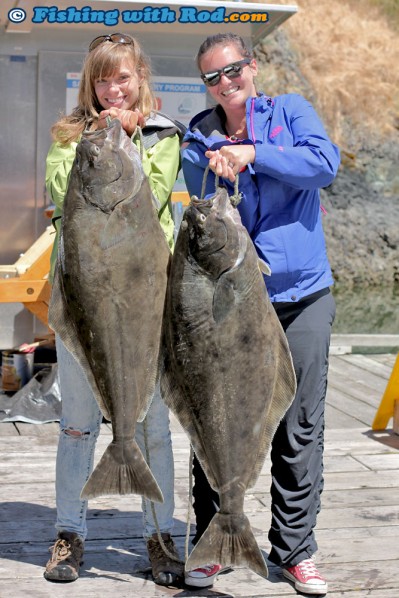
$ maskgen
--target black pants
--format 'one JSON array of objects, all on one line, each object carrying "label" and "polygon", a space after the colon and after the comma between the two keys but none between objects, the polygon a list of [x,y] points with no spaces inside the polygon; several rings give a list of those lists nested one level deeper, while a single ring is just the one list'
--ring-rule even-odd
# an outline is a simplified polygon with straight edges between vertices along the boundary
[{"label": "black pants", "polygon": [[[320,509],[320,496],[323,486],[324,410],[327,385],[328,359],[331,330],[335,315],[335,302],[328,288],[295,303],[275,303],[274,307],[288,339],[297,379],[297,392],[293,402],[279,426],[273,439],[271,448],[272,474],[272,519],[269,534],[271,545],[270,560],[283,567],[292,566],[311,556],[317,549],[314,531],[317,515]],[[218,494],[211,489],[198,461],[194,458],[193,472],[194,478],[193,494],[197,528],[194,544],[198,541],[218,508]]]}]

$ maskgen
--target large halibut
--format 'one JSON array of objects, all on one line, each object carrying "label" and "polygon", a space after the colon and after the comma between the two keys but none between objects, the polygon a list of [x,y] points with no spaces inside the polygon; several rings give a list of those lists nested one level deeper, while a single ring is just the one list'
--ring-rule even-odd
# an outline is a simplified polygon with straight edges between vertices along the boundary
[{"label": "large halibut", "polygon": [[189,557],[185,567],[189,570],[210,563],[225,565],[245,565],[262,576],[267,576],[267,568],[243,509],[245,491],[256,483],[276,428],[292,401],[296,391],[296,379],[286,336],[269,299],[255,248],[241,221],[238,210],[231,205],[226,189],[220,188],[210,200],[192,199],[185,213],[175,247],[168,284],[164,322],[163,370],[161,377],[162,395],[188,434],[194,450],[212,487],[220,496],[220,508]]},{"label": "large halibut", "polygon": [[113,439],[82,491],[83,499],[101,495],[137,493],[162,503],[162,494],[134,439],[136,422],[144,417],[152,397],[157,377],[163,306],[165,297],[170,251],[158,219],[149,183],[144,173],[139,153],[116,119],[107,129],[84,133],[78,145],[64,204],[56,271],[49,313],[49,323],[70,351],[82,365],[103,414],[112,423]]}]

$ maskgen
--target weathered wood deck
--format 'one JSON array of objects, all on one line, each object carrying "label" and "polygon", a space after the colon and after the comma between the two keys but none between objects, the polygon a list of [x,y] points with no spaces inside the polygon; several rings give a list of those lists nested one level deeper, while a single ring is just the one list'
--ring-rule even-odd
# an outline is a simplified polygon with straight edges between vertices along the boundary
[{"label": "weathered wood deck", "polygon": [[[48,549],[54,538],[54,473],[58,428],[57,423],[40,425],[0,423],[0,499],[0,598],[44,597],[61,598],[139,597],[144,598],[211,596],[229,598],[265,598],[297,595],[292,586],[282,578],[280,570],[271,565],[269,579],[265,580],[244,568],[220,577],[212,590],[166,589],[155,585],[148,574],[148,565],[142,533],[140,499],[135,496],[102,498],[91,501],[88,516],[89,535],[80,579],[76,583],[63,585],[49,583],[43,577],[43,567],[48,557]],[[317,561],[321,571],[329,581],[329,597],[366,598],[396,598],[399,594],[399,437],[390,430],[371,432],[371,425],[394,364],[396,354],[341,354],[343,344],[338,340],[332,350],[326,417],[325,486],[322,510],[318,518],[317,535],[319,546]],[[189,444],[174,418],[172,423],[176,473],[175,537],[183,555],[186,530]],[[246,510],[265,555],[268,551],[270,465],[267,460],[257,485],[247,493]],[[96,455],[100,457],[109,440],[110,428],[103,424]]]}]

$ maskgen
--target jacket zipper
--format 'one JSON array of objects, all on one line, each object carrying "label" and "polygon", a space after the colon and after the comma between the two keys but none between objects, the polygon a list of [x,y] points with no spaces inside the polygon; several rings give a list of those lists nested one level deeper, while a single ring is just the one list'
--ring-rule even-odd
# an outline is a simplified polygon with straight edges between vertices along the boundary
[{"label": "jacket zipper", "polygon": [[250,126],[251,134],[253,142],[254,144],[256,141],[253,119],[254,109],[255,98],[252,98],[251,100],[250,119]]}]

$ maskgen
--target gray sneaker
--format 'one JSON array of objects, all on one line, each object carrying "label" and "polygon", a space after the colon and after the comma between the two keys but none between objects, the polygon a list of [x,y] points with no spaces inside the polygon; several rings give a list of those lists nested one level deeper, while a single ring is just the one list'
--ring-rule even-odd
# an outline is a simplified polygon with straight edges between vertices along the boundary
[{"label": "gray sneaker", "polygon": [[151,563],[153,579],[156,584],[165,586],[174,585],[182,580],[183,576],[183,564],[180,560],[177,550],[173,541],[169,534],[162,534],[163,541],[167,550],[172,555],[170,556],[165,553],[158,539],[153,537],[147,540],[147,547],[149,559]]},{"label": "gray sneaker", "polygon": [[76,533],[64,531],[59,533],[58,537],[54,545],[49,550],[53,552],[50,559],[47,563],[44,576],[48,581],[63,582],[71,582],[76,580],[79,576],[79,570],[80,566],[83,562],[84,542]]}]

